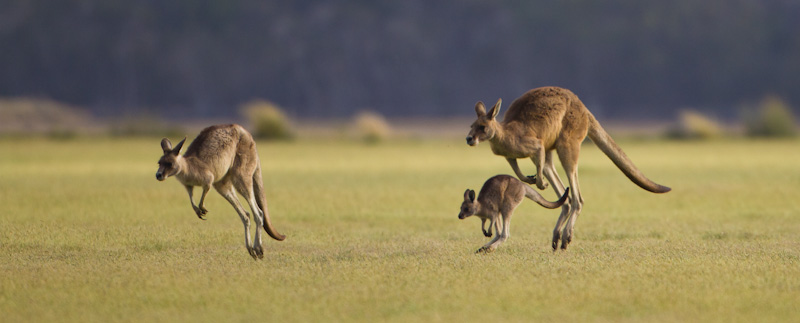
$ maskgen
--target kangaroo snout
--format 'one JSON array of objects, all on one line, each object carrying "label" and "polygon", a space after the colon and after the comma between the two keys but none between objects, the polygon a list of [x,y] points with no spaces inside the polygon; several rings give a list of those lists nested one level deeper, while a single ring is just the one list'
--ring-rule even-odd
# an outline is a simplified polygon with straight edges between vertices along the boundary
[{"label": "kangaroo snout", "polygon": [[467,144],[471,146],[473,146],[477,145],[477,141],[474,137],[470,136],[467,136],[466,139]]},{"label": "kangaroo snout", "polygon": [[158,172],[157,172],[155,176],[156,176],[156,179],[160,181],[164,181],[165,179],[164,175],[162,173]]}]

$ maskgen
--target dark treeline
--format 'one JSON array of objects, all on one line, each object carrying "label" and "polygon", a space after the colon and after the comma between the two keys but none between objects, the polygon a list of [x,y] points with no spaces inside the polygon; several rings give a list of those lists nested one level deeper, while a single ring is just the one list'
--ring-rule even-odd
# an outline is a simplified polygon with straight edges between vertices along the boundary
[{"label": "dark treeline", "polygon": [[527,89],[551,84],[572,88],[598,116],[612,118],[671,118],[674,108],[696,108],[723,118],[735,117],[742,104],[755,103],[768,94],[777,95],[791,103],[800,103],[800,2],[787,0],[748,0],[488,1],[466,0],[347,1],[177,0],[4,0],[0,2],[0,96],[28,96],[48,98],[82,106],[101,116],[124,116],[143,112],[175,117],[184,113],[197,117],[233,116],[241,103],[261,97],[284,107],[291,116],[309,118],[348,116],[359,110],[373,109],[389,116],[421,115],[438,116],[470,114],[476,100],[493,101],[500,97],[508,104]]}]

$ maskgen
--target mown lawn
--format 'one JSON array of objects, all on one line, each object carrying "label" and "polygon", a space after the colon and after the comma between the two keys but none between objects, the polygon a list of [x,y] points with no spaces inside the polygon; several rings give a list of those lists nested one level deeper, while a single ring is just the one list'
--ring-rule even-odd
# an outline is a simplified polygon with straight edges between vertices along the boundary
[{"label": "mown lawn", "polygon": [[[213,191],[207,200],[208,221],[196,219],[183,188],[172,178],[163,183],[155,180],[160,138],[143,139],[85,139],[58,141],[39,139],[0,139],[0,313],[4,322],[166,321],[229,322],[439,321],[443,322],[508,321],[638,322],[645,321],[714,322],[799,321],[800,288],[800,141],[725,141],[703,142],[624,141],[619,144],[648,177],[674,190],[661,196],[636,188],[593,144],[586,144],[581,156],[580,179],[586,204],[576,226],[575,238],[568,251],[552,253],[550,238],[559,210],[545,210],[529,200],[516,209],[510,239],[492,254],[473,254],[485,242],[478,218],[456,219],[465,188],[479,189],[485,179],[512,170],[502,158],[493,156],[485,144],[472,149],[459,140],[407,140],[368,145],[355,142],[302,140],[288,143],[258,143],[273,224],[288,237],[283,243],[265,239],[265,258],[255,262],[244,249],[242,225],[232,208]],[[523,160],[522,168],[532,174],[532,163]],[[555,200],[552,190],[543,195]]]}]

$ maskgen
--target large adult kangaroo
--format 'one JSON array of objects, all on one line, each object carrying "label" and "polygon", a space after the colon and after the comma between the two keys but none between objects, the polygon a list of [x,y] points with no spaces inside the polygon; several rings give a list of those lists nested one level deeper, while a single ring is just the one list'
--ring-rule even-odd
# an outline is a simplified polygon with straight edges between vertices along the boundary
[{"label": "large adult kangaroo", "polygon": [[[204,206],[205,197],[212,185],[235,209],[244,225],[246,247],[251,256],[256,259],[263,258],[262,240],[259,227],[263,227],[269,236],[278,241],[284,240],[285,236],[279,233],[272,226],[267,208],[267,203],[264,191],[260,163],[253,137],[243,127],[234,124],[209,126],[203,130],[191,143],[182,157],[180,151],[186,139],[181,140],[175,148],[167,138],[162,139],[161,144],[163,155],[158,162],[159,166],[155,177],[160,181],[174,175],[185,187],[189,195],[191,204],[197,216],[203,220],[207,211]],[[258,226],[252,246],[250,242],[249,215],[242,206],[236,194],[237,190],[242,195],[249,205]],[[194,204],[193,189],[196,185],[202,187],[203,191],[198,205]]]},{"label": "large adult kangaroo", "polygon": [[[574,225],[584,203],[578,181],[578,160],[581,144],[587,135],[614,163],[628,178],[643,189],[656,193],[664,193],[672,190],[648,179],[631,161],[602,127],[576,95],[569,90],[557,87],[543,87],[528,91],[512,103],[505,114],[502,122],[495,121],[503,100],[499,100],[487,114],[483,102],[478,102],[475,107],[477,119],[472,125],[466,140],[470,146],[476,146],[479,142],[488,141],[494,154],[505,157],[519,179],[530,184],[534,184],[541,190],[546,189],[545,176],[559,196],[565,192],[565,188],[554,167],[552,160],[552,150],[556,151],[567,176],[571,190],[569,203],[563,205],[553,232],[552,246],[555,251],[561,239],[561,249],[566,249],[572,239]],[[527,176],[522,173],[517,163],[518,158],[531,158],[536,167],[536,176]]]}]

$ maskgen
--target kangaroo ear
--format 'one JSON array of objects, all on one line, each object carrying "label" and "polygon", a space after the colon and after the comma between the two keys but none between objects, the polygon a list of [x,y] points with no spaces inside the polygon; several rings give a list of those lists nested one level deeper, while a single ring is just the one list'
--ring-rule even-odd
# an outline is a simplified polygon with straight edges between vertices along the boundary
[{"label": "kangaroo ear", "polygon": [[486,112],[485,107],[483,102],[479,101],[477,103],[476,102],[475,111],[478,117],[482,117],[486,115]]},{"label": "kangaroo ear", "polygon": [[475,191],[470,189],[469,189],[467,193],[470,202],[474,202],[475,200]]},{"label": "kangaroo ear", "polygon": [[497,102],[489,112],[491,119],[495,119],[497,115],[498,114],[502,103],[502,99],[498,99],[498,101]]},{"label": "kangaroo ear", "polygon": [[172,145],[169,139],[167,138],[163,138],[161,142],[161,144],[162,150],[166,153],[171,152],[172,150]]},{"label": "kangaroo ear", "polygon": [[177,145],[172,151],[173,154],[177,155],[179,154],[182,147],[186,139],[186,136],[184,139],[180,141]]}]

